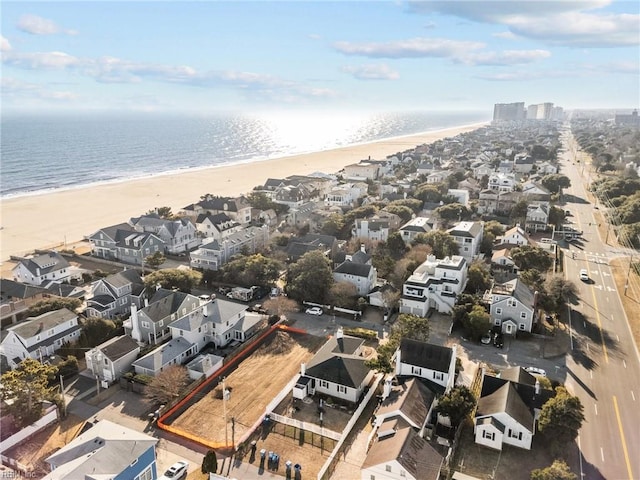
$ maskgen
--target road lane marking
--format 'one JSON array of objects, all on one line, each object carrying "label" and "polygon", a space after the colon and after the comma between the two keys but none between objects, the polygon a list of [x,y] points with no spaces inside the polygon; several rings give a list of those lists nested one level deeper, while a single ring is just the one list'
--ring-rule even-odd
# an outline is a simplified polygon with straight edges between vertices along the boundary
[{"label": "road lane marking", "polygon": [[579,434],[577,439],[578,441],[579,458],[580,474],[580,479],[582,480],[582,479],[584,476],[583,470],[582,451],[581,446],[580,437]]},{"label": "road lane marking", "polygon": [[593,371],[591,370],[589,371],[590,375],[590,378],[593,379]]},{"label": "road lane marking", "polygon": [[598,413],[597,404],[594,404],[595,414],[598,415]]},{"label": "road lane marking", "polygon": [[600,449],[602,462],[604,463],[605,460],[604,455],[603,448],[601,447]]},{"label": "road lane marking", "polygon": [[632,400],[634,401],[636,400],[635,397],[634,393],[635,392],[631,391]]},{"label": "road lane marking", "polygon": [[627,369],[626,362],[624,359],[622,360],[624,368],[626,369],[626,367]]},{"label": "road lane marking", "polygon": [[620,341],[619,337],[620,336],[616,334],[617,341],[619,342]]},{"label": "road lane marking", "polygon": [[[601,319],[598,305],[595,293],[595,289],[591,288],[592,297],[593,301],[594,308],[599,329],[600,332],[601,342],[603,349],[604,357],[607,364],[609,362],[608,358],[608,354],[604,338],[602,327],[602,323]],[[591,272],[588,264],[586,265],[589,276],[591,276]],[[602,286],[597,286],[600,287]]]},{"label": "road lane marking", "polygon": [[615,412],[617,420],[621,438],[623,450],[624,455],[628,473],[628,479],[633,479],[634,478],[632,470],[628,452],[622,424],[618,407],[617,401],[617,397],[613,395],[613,400]]}]

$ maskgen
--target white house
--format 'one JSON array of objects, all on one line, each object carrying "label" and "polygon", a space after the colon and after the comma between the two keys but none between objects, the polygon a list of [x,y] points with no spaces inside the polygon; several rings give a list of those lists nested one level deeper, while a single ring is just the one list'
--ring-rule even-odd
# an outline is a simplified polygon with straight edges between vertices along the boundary
[{"label": "white house", "polygon": [[220,241],[231,234],[239,232],[243,229],[242,225],[224,213],[215,214],[203,213],[196,218],[196,227],[200,235],[204,237]]},{"label": "white house", "polygon": [[423,436],[424,430],[432,411],[433,403],[436,394],[414,377],[412,377],[396,386],[391,386],[391,379],[386,379],[383,389],[382,400],[374,415],[375,419],[374,424],[374,429],[377,429],[379,437],[387,433],[380,429],[383,424],[393,419],[400,419],[408,424]]},{"label": "white house", "polygon": [[511,257],[511,248],[498,248],[493,250],[492,259],[491,257],[492,268],[496,268],[507,271],[514,272],[517,270],[515,263]]},{"label": "white house", "polygon": [[113,383],[131,368],[132,364],[136,359],[140,351],[140,347],[137,342],[127,335],[112,338],[90,350],[85,353],[85,357],[87,369],[92,372],[94,376],[102,381]]},{"label": "white house", "polygon": [[329,206],[351,207],[355,206],[358,199],[367,194],[366,183],[364,190],[361,184],[357,183],[347,183],[334,186],[326,195],[324,199],[325,204]]},{"label": "white house", "polygon": [[468,266],[467,261],[461,256],[446,257],[445,259],[436,259],[434,255],[429,255],[426,261],[416,268],[412,274],[403,285],[400,307],[401,313],[409,313],[425,317],[430,308],[435,308],[438,312],[449,313],[455,304],[456,298],[466,287]]},{"label": "white house", "polygon": [[469,191],[465,189],[448,189],[446,195],[451,196],[456,198],[457,202],[465,206],[469,206],[470,195]]},{"label": "white house", "polygon": [[536,432],[536,424],[542,407],[548,400],[554,396],[554,391],[543,389],[537,379],[520,367],[512,367],[502,371],[499,377],[483,374],[481,391],[474,420],[474,429],[475,443],[501,451],[505,444],[525,449],[530,450],[533,438]]},{"label": "white house", "polygon": [[269,228],[266,224],[261,226],[251,226],[224,236],[220,239],[211,238],[211,240],[200,245],[197,249],[190,252],[190,267],[205,270],[218,270],[234,256],[243,252],[254,253],[267,245],[269,238]]},{"label": "white house", "polygon": [[343,175],[346,180],[356,180],[360,181],[373,180],[377,179],[379,175],[380,165],[377,163],[371,162],[367,160],[363,160],[358,163],[345,166],[343,170]]},{"label": "white house", "polygon": [[333,277],[336,282],[346,282],[355,286],[358,295],[365,296],[373,289],[377,282],[377,273],[372,264],[371,256],[366,253],[364,245],[361,245],[361,249],[352,255],[347,255],[345,261],[333,270]]},{"label": "white house", "polygon": [[532,202],[527,205],[527,210],[525,226],[528,231],[545,231],[548,227],[550,206],[548,202]]},{"label": "white house", "polygon": [[482,222],[474,222],[462,221],[464,222],[459,222],[447,231],[456,241],[459,247],[459,255],[463,257],[469,262],[475,258],[479,253],[484,231]]},{"label": "white house", "polygon": [[456,355],[457,349],[455,345],[452,347],[446,347],[432,344],[411,339],[403,338],[398,349],[395,354],[395,372],[396,376],[409,376],[422,378],[443,388],[445,392],[450,390],[453,386],[455,381],[455,375]]},{"label": "white house", "polygon": [[204,375],[207,379],[223,366],[224,362],[224,357],[210,354],[201,354],[189,362],[186,366],[189,376],[193,380],[197,380]]},{"label": "white house", "polygon": [[443,461],[443,457],[425,440],[421,437],[409,426],[392,430],[390,435],[377,438],[369,450],[361,468],[361,480],[439,480]]},{"label": "white house", "polygon": [[87,307],[84,313],[90,317],[96,317],[108,319],[112,319],[118,316],[128,314],[132,304],[136,305],[138,308],[142,307],[145,290],[144,283],[138,271],[134,269],[128,269],[100,279],[92,283],[91,288],[91,294],[87,301]]},{"label": "white house", "polygon": [[325,394],[335,398],[357,404],[363,394],[366,386],[370,383],[374,372],[365,366],[365,359],[362,355],[364,340],[360,338],[344,335],[340,328],[335,336],[330,338],[308,363],[301,366],[300,378],[294,390],[294,397],[304,398],[306,394]]},{"label": "white house", "polygon": [[354,238],[368,239],[374,241],[386,241],[388,238],[390,229],[388,220],[382,219],[375,220],[373,219],[356,219],[352,233]]},{"label": "white house", "polygon": [[53,251],[49,251],[28,257],[20,258],[17,264],[11,271],[15,281],[31,285],[38,286],[44,285],[50,282],[61,283],[70,280],[70,264],[57,252]]},{"label": "white house", "polygon": [[77,341],[80,335],[81,327],[78,323],[78,315],[65,308],[59,310],[47,312],[35,317],[31,317],[24,321],[8,328],[0,347],[7,359],[11,368],[15,368],[21,361],[29,357],[41,361],[45,360],[56,351],[62,347],[64,343]]},{"label": "white house", "polygon": [[178,337],[171,340],[155,349],[139,359],[135,360],[132,364],[136,373],[146,375],[155,376],[171,365],[181,365],[197,353],[197,346],[182,337]]},{"label": "white house", "polygon": [[517,225],[512,228],[506,231],[503,236],[497,238],[496,241],[502,246],[507,245],[514,246],[525,245],[529,245],[532,243],[530,238],[523,228]]},{"label": "white house", "polygon": [[514,175],[509,173],[494,172],[489,176],[488,183],[488,188],[495,191],[503,192],[509,192],[513,191],[517,183]]},{"label": "white house", "polygon": [[536,294],[526,284],[517,277],[503,283],[495,283],[490,290],[485,293],[484,300],[490,304],[490,313],[494,326],[500,327],[503,333],[511,335],[515,335],[517,331],[526,332],[531,332],[535,318],[536,302]]},{"label": "white house", "polygon": [[437,219],[430,217],[415,217],[403,225],[399,230],[401,236],[405,243],[409,244],[417,235],[427,233],[437,228]]}]

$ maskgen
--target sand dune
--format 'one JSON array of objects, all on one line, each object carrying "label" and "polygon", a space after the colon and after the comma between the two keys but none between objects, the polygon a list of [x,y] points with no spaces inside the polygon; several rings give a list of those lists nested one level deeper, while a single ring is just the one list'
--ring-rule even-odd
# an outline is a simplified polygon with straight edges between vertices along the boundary
[{"label": "sand dune", "polygon": [[128,221],[130,217],[141,215],[155,207],[168,206],[176,212],[183,207],[199,200],[200,196],[209,193],[214,195],[231,196],[247,193],[270,177],[280,178],[295,174],[309,174],[316,171],[335,173],[346,165],[368,158],[377,159],[443,138],[479,128],[482,124],[402,137],[371,143],[253,163],[191,171],[174,175],[158,176],[124,182],[86,187],[38,195],[1,199],[0,260],[5,261],[12,255],[23,255],[37,248],[52,248],[78,241],[104,227]]}]

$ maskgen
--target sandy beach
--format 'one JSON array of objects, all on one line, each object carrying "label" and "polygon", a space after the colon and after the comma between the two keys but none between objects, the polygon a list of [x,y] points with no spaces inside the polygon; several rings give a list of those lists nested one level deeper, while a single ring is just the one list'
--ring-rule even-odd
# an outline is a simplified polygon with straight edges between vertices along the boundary
[{"label": "sandy beach", "polygon": [[390,155],[424,144],[479,128],[482,124],[448,129],[331,150],[257,162],[140,179],[117,183],[93,186],[38,195],[10,198],[0,200],[1,223],[0,236],[0,261],[7,261],[11,255],[24,255],[38,248],[61,248],[65,245],[79,241],[103,227],[125,222],[156,207],[169,206],[175,213],[186,205],[199,201],[200,196],[208,193],[222,196],[234,196],[250,192],[256,185],[261,185],[269,178],[281,178],[295,174],[309,174],[317,171],[336,173],[346,165],[368,158],[383,159]]}]

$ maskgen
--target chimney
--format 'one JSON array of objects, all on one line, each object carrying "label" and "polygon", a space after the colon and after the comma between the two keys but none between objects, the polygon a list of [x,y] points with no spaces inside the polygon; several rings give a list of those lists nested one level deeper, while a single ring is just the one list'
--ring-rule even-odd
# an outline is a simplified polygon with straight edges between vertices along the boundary
[{"label": "chimney", "polygon": [[302,377],[306,375],[306,363],[301,363],[300,373]]},{"label": "chimney", "polygon": [[147,307],[148,307],[149,303],[149,301],[147,297],[145,297],[144,300],[144,306]]},{"label": "chimney", "polygon": [[384,400],[390,396],[392,384],[391,378],[387,378],[384,383],[383,388],[382,400]]},{"label": "chimney", "polygon": [[363,242],[360,246],[360,250],[364,253],[366,253],[366,248],[364,243]]},{"label": "chimney", "polygon": [[342,339],[343,337],[343,331],[342,327],[339,327],[336,333],[336,338],[338,339]]},{"label": "chimney", "polygon": [[134,340],[141,342],[142,340],[142,333],[140,329],[139,322],[137,306],[133,303],[131,306],[131,320],[132,330],[131,335]]},{"label": "chimney", "polygon": [[203,315],[204,317],[208,317],[209,315],[209,307],[211,303],[212,302],[208,302],[204,304],[202,308]]},{"label": "chimney", "polygon": [[540,391],[541,387],[540,383],[538,379],[536,379],[535,386],[535,394],[538,395],[540,394]]},{"label": "chimney", "polygon": [[38,266],[36,269],[36,276],[38,276],[39,278],[40,274],[40,269]]},{"label": "chimney", "polygon": [[536,309],[539,297],[539,291],[535,291],[534,294],[533,304],[533,308],[534,310]]}]

